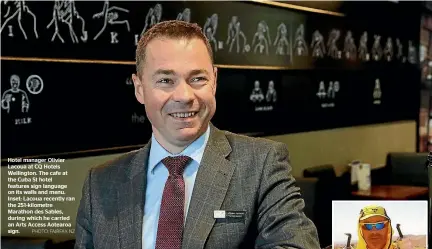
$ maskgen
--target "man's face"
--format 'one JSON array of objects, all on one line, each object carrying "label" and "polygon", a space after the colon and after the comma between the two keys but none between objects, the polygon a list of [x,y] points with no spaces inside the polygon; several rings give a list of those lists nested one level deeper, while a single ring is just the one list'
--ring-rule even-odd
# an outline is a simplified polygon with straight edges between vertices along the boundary
[{"label": "man's face", "polygon": [[39,81],[34,79],[34,80],[31,81],[31,85],[32,89],[36,90],[39,86]]},{"label": "man's face", "polygon": [[384,249],[387,242],[387,238],[388,234],[389,224],[388,220],[384,217],[380,216],[373,216],[361,221],[361,227],[363,236],[367,245],[368,249]]},{"label": "man's face", "polygon": [[141,79],[133,75],[136,97],[139,102],[145,105],[146,112],[152,126],[156,138],[160,143],[165,142],[177,146],[186,146],[205,132],[211,119],[215,113],[216,107],[215,94],[216,90],[217,70],[213,67],[209,53],[204,42],[198,39],[187,40],[183,39],[158,38],[150,42],[146,49],[146,57],[143,67]]},{"label": "man's face", "polygon": [[18,77],[12,77],[11,80],[11,86],[13,90],[15,90],[19,88],[20,81]]},{"label": "man's face", "polygon": [[255,88],[259,88],[260,86],[260,85],[259,81],[255,81],[254,85],[255,83]]},{"label": "man's face", "polygon": [[236,22],[237,24],[238,17],[236,16],[232,16],[231,23],[235,24]]}]

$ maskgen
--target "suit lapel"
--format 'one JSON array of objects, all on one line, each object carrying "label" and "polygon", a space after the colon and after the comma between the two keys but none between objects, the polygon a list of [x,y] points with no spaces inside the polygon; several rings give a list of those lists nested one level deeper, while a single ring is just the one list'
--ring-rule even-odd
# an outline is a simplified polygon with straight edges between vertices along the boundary
[{"label": "suit lapel", "polygon": [[211,125],[210,135],[196,178],[189,208],[186,220],[185,229],[183,235],[183,244],[182,248],[199,249],[203,248],[209,234],[214,224],[214,210],[219,210],[222,204],[229,186],[230,181],[234,171],[235,166],[225,158],[231,153],[231,148],[225,134]]},{"label": "suit lapel", "polygon": [[141,249],[142,247],[142,232],[143,212],[145,197],[147,164],[148,160],[150,145],[150,141],[144,148],[140,149],[131,161],[126,173],[127,179],[119,186],[118,193],[118,211],[120,248]]}]

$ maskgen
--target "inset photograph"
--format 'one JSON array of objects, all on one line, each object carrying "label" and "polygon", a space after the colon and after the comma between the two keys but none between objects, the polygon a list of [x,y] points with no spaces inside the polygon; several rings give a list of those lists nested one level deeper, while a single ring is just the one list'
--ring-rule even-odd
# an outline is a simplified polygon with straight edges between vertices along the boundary
[{"label": "inset photograph", "polygon": [[332,208],[332,227],[333,249],[424,249],[428,248],[427,242],[428,222],[428,201],[372,201],[333,201]]}]

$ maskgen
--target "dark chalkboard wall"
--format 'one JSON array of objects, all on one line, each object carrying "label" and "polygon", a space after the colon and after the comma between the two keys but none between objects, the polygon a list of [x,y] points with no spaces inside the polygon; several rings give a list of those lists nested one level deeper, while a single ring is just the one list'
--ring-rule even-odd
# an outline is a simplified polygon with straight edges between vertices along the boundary
[{"label": "dark chalkboard wall", "polygon": [[[135,99],[130,77],[135,71],[134,60],[136,43],[145,26],[150,27],[152,22],[182,18],[197,23],[208,32],[214,50],[215,62],[219,68],[217,96],[217,111],[212,123],[222,129],[259,136],[292,133],[358,125],[417,119],[418,111],[420,77],[418,63],[419,26],[415,9],[393,4],[369,9],[365,5],[355,8],[364,12],[363,17],[354,15],[338,16],[308,12],[251,2],[164,2],[22,2],[2,2],[2,33],[2,158],[44,155],[68,157],[81,156],[83,152],[97,151],[105,153],[132,148],[146,142],[151,137],[151,129],[143,108]],[[367,32],[365,60],[359,58],[360,39]],[[374,44],[381,48],[382,56],[376,61],[373,52]],[[392,54],[385,53],[386,47],[391,48]],[[403,46],[399,51],[396,39]],[[353,39],[345,38],[350,31]],[[386,45],[389,37],[392,47]],[[330,37],[340,37],[332,42]],[[373,42],[380,35],[379,42]],[[402,12],[406,16],[399,19]]]}]

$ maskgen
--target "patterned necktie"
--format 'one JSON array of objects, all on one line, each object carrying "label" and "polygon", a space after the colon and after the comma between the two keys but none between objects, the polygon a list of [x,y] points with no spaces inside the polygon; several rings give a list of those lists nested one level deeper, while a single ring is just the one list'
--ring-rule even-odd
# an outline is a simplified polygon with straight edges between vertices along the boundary
[{"label": "patterned necktie", "polygon": [[187,156],[178,156],[174,157],[167,157],[162,160],[162,162],[170,172],[164,188],[160,212],[157,235],[156,242],[156,249],[181,249],[183,232],[184,220],[185,189],[185,185],[183,177],[183,172],[186,165],[190,162],[191,158]]}]

